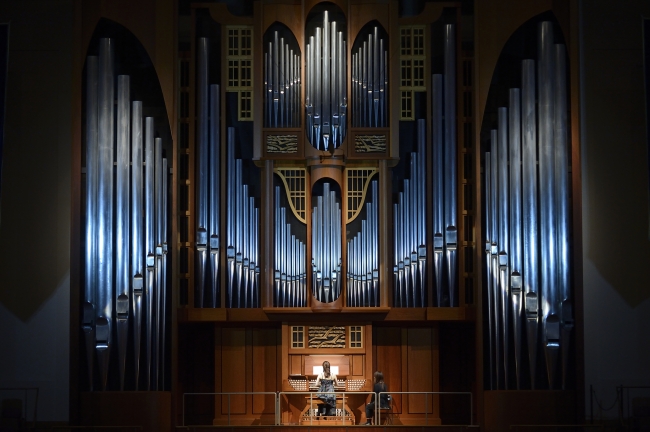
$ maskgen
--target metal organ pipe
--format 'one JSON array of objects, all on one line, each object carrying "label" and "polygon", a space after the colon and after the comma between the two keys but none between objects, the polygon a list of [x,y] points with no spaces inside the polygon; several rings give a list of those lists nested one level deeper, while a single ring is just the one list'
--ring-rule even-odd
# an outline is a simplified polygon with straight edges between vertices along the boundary
[{"label": "metal organ pipe", "polygon": [[379,306],[378,239],[376,234],[378,225],[378,182],[374,179],[370,184],[370,198],[365,205],[365,218],[361,222],[361,230],[348,241],[348,274],[347,305],[352,306]]},{"label": "metal organ pipe", "polygon": [[552,24],[548,22],[544,22],[539,25],[538,46],[538,80],[538,104],[539,108],[538,119],[539,191],[540,207],[541,259],[545,261],[540,273],[542,301],[542,321],[548,379],[550,387],[554,387],[556,370],[559,356],[560,322],[559,297],[557,282],[557,211],[555,199],[555,153],[553,131],[554,112],[555,80],[553,33]]},{"label": "metal organ pipe", "polygon": [[385,75],[387,54],[384,48],[384,40],[379,38],[379,32],[378,27],[374,27],[367,39],[360,44],[356,54],[353,54],[352,84],[355,109],[354,122],[354,127],[387,127],[385,87]]},{"label": "metal organ pipe", "polygon": [[564,45],[555,44],[555,105],[554,128],[555,150],[555,193],[557,209],[556,219],[557,223],[557,239],[558,285],[561,331],[560,343],[562,351],[562,388],[566,389],[570,339],[570,334],[573,328],[572,293],[570,275],[570,268],[569,237],[570,233],[569,218],[570,214],[569,205],[568,146],[567,113],[566,68],[566,49]]},{"label": "metal organ pipe", "polygon": [[336,198],[336,191],[331,191],[329,182],[323,182],[323,196],[317,196],[316,206],[312,211],[312,254],[314,258],[315,266],[313,270],[313,276],[316,280],[314,294],[320,302],[330,302],[335,300],[340,292],[339,279],[334,277],[341,260],[340,251],[340,226],[341,222],[340,207]]},{"label": "metal organ pipe", "polygon": [[117,85],[117,135],[116,150],[117,154],[116,181],[116,247],[115,251],[116,255],[115,271],[116,277],[115,297],[120,383],[120,389],[124,390],[124,383],[129,322],[129,296],[131,277],[129,270],[129,255],[130,229],[129,218],[130,214],[129,199],[130,155],[130,94],[129,75],[119,75]]},{"label": "metal organ pipe", "polygon": [[208,145],[209,121],[208,68],[209,58],[208,49],[209,42],[207,38],[200,38],[198,42],[198,59],[197,70],[198,80],[197,97],[198,101],[197,126],[198,131],[197,158],[198,174],[196,192],[197,209],[196,234],[196,255],[197,271],[195,293],[195,306],[204,307],[204,295],[207,276],[208,244],[208,208],[209,162]]},{"label": "metal organ pipe", "polygon": [[437,306],[441,307],[443,304],[443,284],[444,242],[444,193],[443,182],[444,166],[443,151],[444,143],[443,139],[444,135],[443,118],[443,78],[441,74],[433,74],[432,79],[432,169],[433,178],[432,191],[433,213],[433,236],[434,268],[436,284],[437,300]]},{"label": "metal organ pipe", "polygon": [[253,308],[260,296],[257,292],[259,285],[254,282],[258,274],[258,268],[254,266],[257,255],[257,250],[259,246],[258,229],[256,225],[259,221],[255,217],[255,198],[249,195],[249,185],[242,183],[243,174],[242,159],[235,158],[235,129],[229,126],[228,130],[227,179],[227,192],[229,203],[227,214],[228,218],[226,228],[228,245],[227,250],[228,272],[228,307]]},{"label": "metal organ pipe", "polygon": [[521,389],[521,351],[522,331],[521,327],[522,319],[522,280],[521,276],[522,262],[522,211],[521,160],[521,126],[520,89],[515,88],[510,89],[509,100],[508,134],[509,140],[509,209],[510,213],[509,222],[509,241],[510,288],[512,312],[512,323],[514,342],[516,381],[517,389]]},{"label": "metal organ pipe", "polygon": [[143,142],[142,119],[142,101],[134,101],[132,105],[132,133],[131,162],[132,168],[131,197],[132,201],[131,210],[132,233],[131,240],[131,258],[132,292],[133,328],[134,332],[133,336],[134,364],[136,390],[138,391],[140,363],[140,346],[142,326],[142,321],[144,294],[144,284],[145,264],[143,242],[143,220],[142,216],[143,202]]},{"label": "metal organ pipe", "polygon": [[425,188],[426,176],[424,161],[424,151],[426,135],[426,124],[424,119],[418,119],[416,152],[411,152],[410,169],[410,178],[403,179],[403,191],[398,193],[398,202],[395,210],[395,248],[398,288],[395,293],[394,304],[399,307],[426,307],[426,281],[425,277],[426,259],[426,249],[424,245],[426,216]]},{"label": "metal organ pipe", "polygon": [[523,255],[523,287],[525,294],[526,331],[531,382],[531,388],[535,389],[536,366],[538,339],[539,314],[538,255],[539,246],[537,234],[538,227],[537,196],[537,152],[536,139],[535,66],[534,60],[522,60],[522,181]]},{"label": "metal organ pipe", "polygon": [[95,326],[95,312],[97,299],[96,290],[98,277],[96,264],[97,254],[97,197],[99,163],[97,146],[98,136],[98,57],[89,55],[86,62],[86,174],[86,221],[85,278],[83,311],[82,316],[82,328],[85,340],[88,375],[90,390],[94,389]]},{"label": "metal organ pipe", "polygon": [[[488,302],[490,309],[490,348],[497,347],[490,359],[496,358],[495,372],[497,380],[490,386],[498,388],[503,382],[508,389],[508,359],[510,337],[514,342],[517,388],[521,387],[522,378],[523,318],[525,313],[527,349],[531,387],[536,387],[538,338],[541,305],[542,341],[545,353],[549,388],[555,388],[560,368],[562,387],[566,386],[571,331],[573,327],[572,295],[569,265],[569,195],[566,68],[565,46],[553,44],[553,31],[551,22],[542,22],[538,28],[538,61],[523,60],[521,89],[510,89],[509,108],[499,107],[499,127],[492,131],[492,147],[485,157],[486,189],[486,255],[493,257],[486,261],[488,277]],[[512,313],[513,332],[509,331],[508,312]],[[535,81],[535,67],[539,75]]]},{"label": "metal organ pipe", "polygon": [[217,307],[220,303],[219,278],[219,271],[220,243],[219,239],[220,227],[220,176],[221,172],[220,167],[221,154],[220,137],[220,87],[216,83],[210,86],[210,118],[209,141],[209,163],[210,167],[209,186],[209,205],[210,203],[209,227],[210,277],[211,275],[210,285],[212,297],[212,307]]},{"label": "metal organ pipe", "polygon": [[[142,101],[130,101],[130,76],[119,75],[114,86],[113,45],[111,39],[99,39],[99,58],[91,55],[87,60],[86,135],[86,177],[87,183],[85,281],[83,305],[82,328],[86,342],[90,390],[94,388],[94,355],[97,354],[99,381],[102,389],[106,389],[110,366],[111,333],[117,333],[118,351],[116,357],[119,387],[123,391],[127,369],[127,346],[131,330],[133,339],[135,387],[139,387],[141,363],[140,354],[143,308],[147,308],[145,372],[148,381],[152,365],[157,372],[164,346],[160,342],[164,337],[164,307],[165,273],[162,266],[156,267],[153,242],[165,242],[164,231],[167,224],[163,158],[153,159],[153,118],[147,118],[145,131],[146,151],[146,183],[143,179],[143,132]],[[158,137],[158,155],[162,156],[162,143]],[[151,347],[155,343],[157,357],[153,359]],[[159,172],[156,181],[153,176],[154,168]],[[118,108],[114,111],[115,96]]]},{"label": "metal organ pipe", "polygon": [[146,316],[146,343],[145,390],[151,390],[151,376],[153,359],[152,352],[154,332],[153,325],[154,325],[155,273],[155,244],[154,221],[154,197],[155,193],[154,182],[154,138],[153,117],[146,117],[145,122],[145,214],[145,242],[146,264],[146,290],[145,294],[147,311]]},{"label": "metal organ pipe", "polygon": [[444,139],[445,177],[444,183],[445,193],[445,243],[449,289],[450,306],[456,306],[455,292],[457,265],[457,195],[456,176],[457,170],[456,166],[457,160],[456,153],[457,149],[456,142],[456,59],[455,26],[451,24],[446,24],[444,31],[444,104],[445,115],[444,119],[445,135]]},{"label": "metal organ pipe", "polygon": [[[346,107],[345,96],[345,87],[342,83],[341,72],[347,70],[343,36],[342,32],[337,31],[335,22],[330,23],[328,11],[323,11],[323,27],[316,27],[314,36],[310,36],[309,43],[307,47],[308,57],[306,66],[307,70],[308,101],[306,105],[305,112],[307,119],[307,136],[312,146],[318,150],[325,151],[332,151],[340,146],[345,136],[345,129],[339,126],[344,123]],[[334,67],[338,68],[335,74]]]},{"label": "metal organ pipe", "polygon": [[100,374],[101,389],[106,389],[110,355],[111,339],[113,320],[113,301],[112,297],[113,281],[113,213],[114,209],[113,194],[114,116],[113,105],[114,101],[113,66],[113,47],[111,39],[100,39],[98,95],[98,135],[97,148],[98,152],[97,217],[97,232],[98,236],[97,253],[98,270],[96,319],[95,323],[96,349]]},{"label": "metal organ pipe", "polygon": [[503,360],[505,384],[505,389],[508,389],[509,364],[508,360],[509,356],[509,310],[508,306],[509,300],[509,268],[508,263],[509,239],[508,235],[509,221],[508,196],[508,130],[507,126],[508,114],[507,108],[501,106],[498,110],[498,123],[499,127],[497,133],[498,147],[497,170],[497,203],[499,219],[498,228],[498,251],[499,277],[498,281],[501,301],[502,347],[504,353]]}]

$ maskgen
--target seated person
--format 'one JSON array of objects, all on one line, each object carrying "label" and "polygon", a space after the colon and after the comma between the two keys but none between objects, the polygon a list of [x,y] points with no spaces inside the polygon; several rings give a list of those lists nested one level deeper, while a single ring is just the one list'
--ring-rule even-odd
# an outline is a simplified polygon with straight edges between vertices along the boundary
[{"label": "seated person", "polygon": [[[374,414],[375,408],[376,394],[383,392],[387,392],[387,387],[384,381],[384,377],[382,372],[376,371],[374,374],[374,378],[373,393],[371,396],[371,402],[366,405],[365,410],[367,420],[365,425],[371,425]],[[380,408],[386,408],[386,409],[390,407],[388,398],[389,398],[388,393],[384,393],[380,395]]]},{"label": "seated person", "polygon": [[[316,386],[320,392],[334,392],[334,386],[337,382],[337,377],[335,373],[330,372],[330,363],[327,361],[323,361],[323,371],[318,376],[316,382]],[[323,404],[319,405],[318,410],[319,410],[318,415],[335,416],[336,414],[336,395],[332,393],[317,393],[318,398],[323,401]]]}]

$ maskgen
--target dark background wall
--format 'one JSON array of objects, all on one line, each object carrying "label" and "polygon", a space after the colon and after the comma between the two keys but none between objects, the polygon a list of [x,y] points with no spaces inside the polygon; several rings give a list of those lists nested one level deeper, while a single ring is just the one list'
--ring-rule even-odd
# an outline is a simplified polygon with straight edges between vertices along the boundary
[{"label": "dark background wall", "polygon": [[0,387],[39,387],[38,420],[66,420],[68,416],[69,300],[71,189],[71,101],[73,0],[5,0],[0,3],[0,22],[10,22],[8,79],[7,83],[5,137],[2,176],[2,215],[0,229]]}]

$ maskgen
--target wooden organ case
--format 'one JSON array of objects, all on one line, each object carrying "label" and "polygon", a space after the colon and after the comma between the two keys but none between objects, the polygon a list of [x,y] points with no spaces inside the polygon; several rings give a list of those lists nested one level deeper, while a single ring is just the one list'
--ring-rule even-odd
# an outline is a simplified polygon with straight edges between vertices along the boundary
[{"label": "wooden organ case", "polygon": [[[180,180],[180,296],[178,344],[179,393],[217,393],[209,396],[188,395],[176,412],[184,411],[185,424],[256,424],[333,425],[360,424],[366,421],[364,407],[372,390],[373,371],[381,370],[393,396],[392,409],[396,424],[440,424],[442,409],[470,424],[471,399],[442,401],[438,395],[399,394],[403,392],[471,391],[475,388],[474,273],[473,207],[467,194],[472,189],[473,165],[470,141],[473,117],[462,103],[471,104],[471,53],[461,50],[461,9],[458,3],[427,3],[421,12],[400,18],[399,3],[350,1],[254,2],[247,14],[235,15],[224,4],[191,3],[191,45],[181,55]],[[324,359],[339,371],[336,417],[315,418],[314,379]],[[432,99],[432,74],[446,75],[447,105],[438,107]],[[280,420],[274,418],[274,396],[265,392],[280,392]],[[434,148],[448,160],[435,160]],[[434,180],[448,191],[431,188]],[[447,130],[442,130],[446,110]],[[452,170],[436,168],[451,164]]]}]

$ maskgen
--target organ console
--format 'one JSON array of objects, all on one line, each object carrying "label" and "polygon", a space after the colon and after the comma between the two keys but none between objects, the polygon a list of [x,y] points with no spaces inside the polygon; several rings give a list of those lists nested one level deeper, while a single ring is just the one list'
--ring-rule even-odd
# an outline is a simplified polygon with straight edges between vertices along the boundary
[{"label": "organ console", "polygon": [[[283,391],[285,396],[281,402],[283,424],[330,426],[358,424],[362,421],[363,408],[368,396],[367,392],[372,391],[372,380],[365,377],[352,375],[350,365],[350,355],[306,355],[304,359],[304,364],[301,373],[291,373],[283,382]],[[318,388],[316,384],[317,376],[322,370],[322,363],[325,359],[330,362],[332,371],[337,377],[337,382],[334,387],[336,395],[336,408],[334,416],[328,416],[318,415],[318,406],[323,403],[317,396]]]}]

